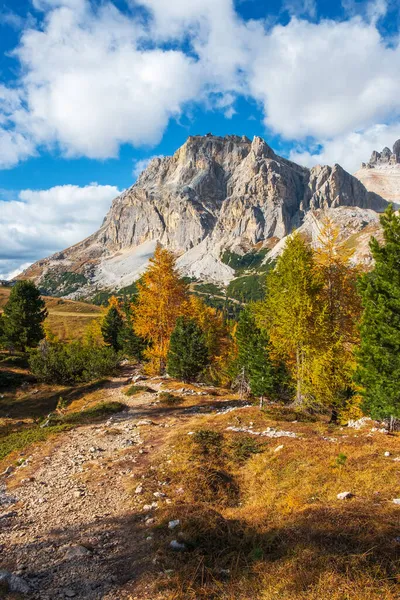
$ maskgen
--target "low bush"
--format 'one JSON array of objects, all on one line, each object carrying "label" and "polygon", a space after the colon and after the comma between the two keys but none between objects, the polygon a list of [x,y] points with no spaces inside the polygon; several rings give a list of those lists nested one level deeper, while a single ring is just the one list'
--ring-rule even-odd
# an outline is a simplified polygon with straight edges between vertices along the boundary
[{"label": "low bush", "polygon": [[31,372],[41,381],[66,385],[72,385],[82,382],[88,382],[114,373],[119,363],[119,356],[113,349],[108,347],[84,344],[78,341],[70,343],[44,340],[36,350],[31,351],[29,362]]},{"label": "low bush", "polygon": [[197,450],[202,454],[220,454],[222,448],[223,440],[223,435],[217,431],[205,429],[198,429],[192,436],[192,440],[197,447]]},{"label": "low bush", "polygon": [[246,435],[242,436],[233,438],[229,446],[230,453],[233,460],[240,462],[245,461],[250,458],[253,454],[257,454],[263,451],[265,444],[260,443],[258,440],[253,437]]}]

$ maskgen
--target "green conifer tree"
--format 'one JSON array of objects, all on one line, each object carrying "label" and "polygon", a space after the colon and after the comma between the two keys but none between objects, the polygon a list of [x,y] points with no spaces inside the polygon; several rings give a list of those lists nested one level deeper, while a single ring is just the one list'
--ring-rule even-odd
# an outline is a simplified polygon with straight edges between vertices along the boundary
[{"label": "green conifer tree", "polygon": [[12,289],[7,303],[4,308],[3,323],[3,334],[6,344],[24,352],[29,348],[35,347],[44,337],[43,323],[48,314],[43,300],[38,289],[33,282],[26,280],[22,280],[17,282]]},{"label": "green conifer tree", "polygon": [[119,342],[123,353],[130,357],[132,357],[139,361],[142,359],[144,350],[147,346],[146,341],[140,336],[135,333],[133,324],[134,320],[134,298],[130,301],[126,299],[123,306],[124,318],[124,323],[119,335]]},{"label": "green conifer tree", "polygon": [[202,330],[197,323],[195,319],[186,317],[178,317],[175,328],[171,334],[170,343],[167,359],[167,371],[171,376],[182,379],[184,381],[191,381],[196,379],[209,363],[209,356],[206,341]]},{"label": "green conifer tree", "polygon": [[274,364],[270,357],[269,338],[266,332],[259,329],[256,325],[251,306],[247,306],[241,311],[238,324],[235,335],[238,350],[236,370],[240,377],[246,381],[253,395],[260,398],[260,406],[262,406],[265,397],[275,397],[279,392],[283,383],[283,371],[278,365]]},{"label": "green conifer tree", "polygon": [[390,205],[380,219],[383,230],[384,244],[382,245],[373,237],[369,245],[375,262],[374,269],[362,277],[359,285],[364,309],[360,329],[361,338],[356,379],[363,386],[364,408],[374,419],[400,419],[400,218]]},{"label": "green conifer tree", "polygon": [[117,352],[121,350],[121,334],[124,327],[124,321],[119,309],[113,298],[103,319],[101,326],[101,331],[105,344],[113,348]]}]

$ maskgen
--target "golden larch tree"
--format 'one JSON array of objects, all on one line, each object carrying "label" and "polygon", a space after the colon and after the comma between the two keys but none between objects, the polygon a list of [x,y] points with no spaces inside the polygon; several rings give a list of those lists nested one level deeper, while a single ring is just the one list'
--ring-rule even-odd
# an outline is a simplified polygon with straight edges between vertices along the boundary
[{"label": "golden larch tree", "polygon": [[322,281],[322,287],[319,294],[319,300],[322,311],[323,318],[320,323],[319,329],[320,347],[314,358],[312,382],[315,394],[321,402],[332,409],[332,419],[336,420],[338,410],[346,404],[346,399],[352,395],[352,375],[355,364],[354,351],[359,339],[357,324],[361,314],[361,301],[357,289],[358,268],[351,264],[352,251],[340,244],[339,235],[339,230],[330,218],[325,217],[319,240],[319,246],[315,253],[316,268]]},{"label": "golden larch tree", "polygon": [[210,365],[208,369],[211,381],[224,381],[223,371],[229,350],[230,338],[229,329],[224,320],[222,312],[212,307],[206,305],[202,299],[197,296],[191,295],[188,300],[186,308],[186,314],[190,317],[194,318],[203,332],[206,344],[208,349],[210,361]]},{"label": "golden larch tree", "polygon": [[187,286],[182,280],[176,267],[176,258],[173,253],[157,245],[154,256],[138,284],[138,297],[135,305],[134,328],[135,333],[145,339],[150,344],[144,353],[148,360],[147,371],[154,374],[160,374],[165,370],[170,338],[178,317],[186,313],[188,297]]},{"label": "golden larch tree", "polygon": [[321,314],[318,298],[321,288],[321,280],[316,271],[313,252],[310,246],[299,234],[295,233],[288,240],[282,254],[278,259],[275,269],[267,275],[267,299],[257,305],[254,310],[257,326],[268,333],[270,341],[272,359],[285,364],[296,385],[294,404],[300,406],[306,404],[311,397],[310,386],[312,358],[319,345],[318,331]]}]

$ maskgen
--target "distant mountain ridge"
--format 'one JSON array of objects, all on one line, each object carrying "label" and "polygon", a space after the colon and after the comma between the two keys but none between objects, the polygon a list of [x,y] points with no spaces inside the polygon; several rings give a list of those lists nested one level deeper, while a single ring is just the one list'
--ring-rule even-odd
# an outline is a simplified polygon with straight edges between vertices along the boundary
[{"label": "distant mountain ridge", "polygon": [[305,225],[313,213],[317,219],[325,210],[334,215],[339,207],[342,222],[348,209],[363,227],[377,219],[377,213],[387,207],[387,201],[373,190],[369,190],[356,178],[339,166],[318,166],[308,169],[279,156],[258,136],[252,140],[234,135],[223,137],[210,135],[204,136],[191,136],[173,156],[153,159],[134,185],[115,199],[100,229],[88,238],[72,247],[39,261],[27,269],[20,277],[32,278],[48,293],[72,297],[89,296],[101,289],[119,289],[130,284],[139,277],[158,242],[179,254],[178,264],[184,274],[196,279],[225,285],[234,278],[235,272],[226,259],[227,253],[240,255],[274,247],[294,229]]},{"label": "distant mountain ridge", "polygon": [[380,152],[374,151],[368,163],[362,163],[361,169],[354,174],[364,185],[370,191],[379,194],[387,200],[394,203],[400,203],[400,140],[396,140],[392,150],[386,147]]}]

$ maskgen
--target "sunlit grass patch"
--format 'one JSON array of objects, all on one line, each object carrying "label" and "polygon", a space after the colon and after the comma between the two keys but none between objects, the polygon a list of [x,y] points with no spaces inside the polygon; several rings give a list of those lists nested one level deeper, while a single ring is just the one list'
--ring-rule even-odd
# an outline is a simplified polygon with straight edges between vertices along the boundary
[{"label": "sunlit grass patch", "polygon": [[165,405],[168,406],[173,406],[181,404],[184,402],[184,398],[181,397],[176,395],[169,392],[162,392],[158,394],[158,399],[160,403]]}]

